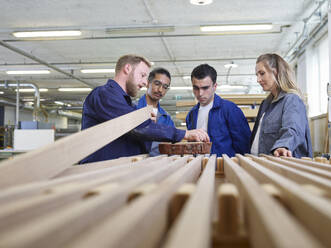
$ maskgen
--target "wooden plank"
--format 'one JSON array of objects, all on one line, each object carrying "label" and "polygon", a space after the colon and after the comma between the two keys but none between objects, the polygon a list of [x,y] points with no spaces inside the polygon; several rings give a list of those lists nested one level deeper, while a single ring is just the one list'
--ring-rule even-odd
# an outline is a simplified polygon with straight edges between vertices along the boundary
[{"label": "wooden plank", "polygon": [[[251,245],[254,247],[321,247],[319,243],[282,207],[262,189],[257,181],[241,167],[236,163],[230,159],[227,155],[223,155],[225,174],[227,179],[238,187],[240,194],[244,201],[248,223],[248,231],[250,235]],[[239,156],[240,164],[242,165],[242,156]],[[246,158],[245,161],[254,162]]]},{"label": "wooden plank", "polygon": [[103,169],[119,165],[122,165],[126,163],[131,163],[139,161],[148,157],[145,153],[142,155],[126,157],[122,157],[117,159],[102,161],[91,163],[79,165],[72,166],[66,169],[53,177],[51,178],[57,178],[65,176],[73,175],[87,172],[96,170]]},{"label": "wooden plank", "polygon": [[185,204],[189,198],[194,192],[196,187],[195,188],[195,184],[190,183],[186,183],[179,187],[179,188],[175,193],[170,202],[169,207],[168,227],[170,227],[174,222],[180,213]]},{"label": "wooden plank", "polygon": [[223,235],[237,235],[239,232],[239,193],[235,185],[229,183],[221,184],[218,190],[219,212],[219,218],[218,225],[219,233]]},{"label": "wooden plank", "polygon": [[[253,159],[253,161],[257,162],[267,168],[281,175],[286,176],[286,177],[294,182],[301,184],[311,184],[321,188],[327,191],[328,192],[330,192],[330,197],[331,195],[331,180],[328,180],[324,178],[311,174],[307,172],[294,169],[301,165],[289,165],[292,167],[288,167],[284,165],[278,163],[273,161],[279,161],[282,159],[272,158],[274,157],[267,158],[271,160],[269,160],[258,157],[251,155],[247,155]],[[327,173],[326,170],[325,173]]]},{"label": "wooden plank", "polygon": [[54,188],[51,194],[43,194],[28,198],[26,198],[7,204],[2,205],[2,208],[0,214],[0,230],[7,230],[21,223],[36,217],[41,216],[66,205],[75,203],[75,201],[80,200],[91,189],[103,184],[108,183],[106,184],[117,182],[129,181],[136,179],[149,172],[155,172],[165,163],[170,162],[170,158],[163,158],[156,162],[152,161],[152,162],[131,168],[127,168],[113,173],[104,173],[104,177],[91,180],[84,183],[68,183]]},{"label": "wooden plank", "polygon": [[[91,227],[95,227],[97,223],[104,219],[120,207],[126,205],[128,195],[135,188],[142,183],[155,182],[159,182],[173,173],[177,173],[179,168],[184,168],[188,157],[183,157],[173,162],[159,166],[159,170],[145,173],[144,175],[125,184],[106,194],[102,194],[87,200],[75,203],[70,206],[55,211],[29,222],[22,224],[15,229],[6,232],[0,233],[0,247],[32,247],[36,248],[49,247],[63,247],[64,243],[75,237],[85,230]],[[153,221],[153,219],[150,211],[146,213],[148,217],[141,220],[145,223],[147,218]],[[141,197],[128,206],[133,206],[141,199],[154,194],[149,194],[145,197]],[[115,229],[111,228],[112,232],[107,229],[107,236],[119,228],[119,224]],[[156,203],[163,199],[162,194]],[[201,167],[201,158],[199,165]],[[154,204],[151,208],[155,208]],[[192,167],[189,167],[191,172]]]},{"label": "wooden plank", "polygon": [[311,160],[301,159],[290,157],[282,157],[282,159],[283,159],[300,163],[301,164],[307,165],[312,167],[321,169],[326,170],[330,172],[331,172],[331,165],[329,165],[317,162]]},{"label": "wooden plank", "polygon": [[151,107],[146,107],[130,113],[108,121],[61,139],[54,143],[21,155],[15,156],[13,159],[4,161],[0,165],[0,190],[12,186],[25,183],[44,180],[55,175],[89,155],[137,126],[150,117]]},{"label": "wooden plank", "polygon": [[[17,201],[17,200],[30,197],[39,194],[43,194],[48,192],[58,185],[68,183],[80,182],[84,182],[104,177],[105,174],[110,173],[114,173],[118,171],[122,170],[126,168],[128,169],[132,167],[150,163],[156,160],[160,160],[161,158],[166,157],[166,155],[162,155],[157,157],[151,157],[141,161],[129,163],[114,167],[108,168],[101,170],[88,172],[70,176],[60,178],[47,181],[31,183],[9,188],[4,190],[0,192],[0,204],[2,205],[7,204],[13,201]],[[102,162],[104,163],[111,162],[111,160]],[[169,159],[171,160],[174,156]]]},{"label": "wooden plank", "polygon": [[[186,247],[197,248],[210,246],[211,242],[212,230],[211,231],[212,221],[213,203],[216,160],[216,155],[212,155],[209,160],[197,184],[195,192],[188,201],[178,219],[175,221],[174,226],[171,230],[164,246],[165,248],[174,247]],[[191,235],[189,239],[187,236],[188,233],[195,234],[199,235]]]},{"label": "wooden plank", "polygon": [[300,162],[294,161],[290,161],[279,158],[272,156],[266,155],[262,155],[265,157],[270,160],[287,166],[295,169],[307,172],[311,174],[317,175],[317,176],[325,178],[331,180],[331,171],[329,172],[325,170],[312,167],[305,165],[300,164]]},{"label": "wooden plank", "polygon": [[[331,229],[331,204],[329,200],[317,196],[306,191],[302,190],[301,186],[296,183],[291,181],[285,177],[278,174],[241,155],[236,154],[240,161],[240,165],[251,174],[257,175],[265,181],[276,185],[281,191],[286,203],[290,208],[293,214],[305,227],[308,230],[323,243],[327,248],[331,243],[331,236],[329,232]],[[278,222],[282,222],[280,219]],[[274,212],[270,210],[273,214]]]},{"label": "wooden plank", "polygon": [[109,247],[145,247],[143,248],[155,247],[159,242],[163,234],[167,227],[168,205],[174,192],[184,183],[194,182],[198,177],[201,171],[202,156],[193,159],[190,163],[178,170],[172,175],[163,181],[159,186],[157,190],[146,196],[139,198],[131,204],[122,209],[106,220],[98,226],[84,233],[73,242],[67,245],[67,247],[74,248],[87,248],[95,246],[96,243],[98,248]]}]

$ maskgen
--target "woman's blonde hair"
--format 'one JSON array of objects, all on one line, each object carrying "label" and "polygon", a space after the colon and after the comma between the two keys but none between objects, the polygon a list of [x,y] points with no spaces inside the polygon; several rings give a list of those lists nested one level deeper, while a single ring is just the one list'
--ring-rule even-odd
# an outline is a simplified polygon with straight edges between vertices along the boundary
[{"label": "woman's blonde hair", "polygon": [[[277,94],[281,91],[283,91],[289,93],[294,93],[298,95],[302,98],[302,94],[295,81],[293,76],[293,72],[288,64],[282,57],[277,54],[271,54],[267,53],[269,54],[264,54],[259,56],[257,59],[256,64],[260,62],[262,62],[268,70],[273,71],[272,68],[273,69],[277,72],[275,73],[274,74],[276,79],[277,93]],[[274,96],[275,98],[278,96]]]}]

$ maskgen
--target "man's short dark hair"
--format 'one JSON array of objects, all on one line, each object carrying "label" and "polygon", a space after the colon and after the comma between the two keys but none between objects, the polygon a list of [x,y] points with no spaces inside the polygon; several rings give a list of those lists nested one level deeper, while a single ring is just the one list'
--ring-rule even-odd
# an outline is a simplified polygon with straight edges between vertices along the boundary
[{"label": "man's short dark hair", "polygon": [[160,68],[155,68],[155,69],[151,71],[148,77],[148,82],[154,81],[152,80],[155,78],[156,74],[161,74],[166,75],[169,79],[171,82],[171,76],[168,70],[167,70],[163,68],[159,67]]},{"label": "man's short dark hair", "polygon": [[194,68],[191,74],[191,79],[192,81],[193,77],[200,80],[205,78],[208,76],[210,77],[214,85],[216,83],[217,75],[217,73],[215,69],[209,65],[207,64],[202,64]]}]

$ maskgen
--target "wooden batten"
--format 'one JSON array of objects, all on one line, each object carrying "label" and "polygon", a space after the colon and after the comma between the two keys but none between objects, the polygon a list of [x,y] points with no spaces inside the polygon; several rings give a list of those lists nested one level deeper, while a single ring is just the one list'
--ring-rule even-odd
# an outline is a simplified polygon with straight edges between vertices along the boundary
[{"label": "wooden batten", "polygon": [[[241,166],[252,175],[260,177],[266,182],[274,184],[278,187],[282,194],[293,215],[301,221],[299,222],[304,224],[305,228],[321,241],[323,245],[328,246],[331,242],[331,237],[328,230],[331,230],[331,204],[329,200],[323,198],[302,190],[301,186],[283,176],[278,174],[254,161],[248,159],[241,155],[237,155]],[[302,230],[299,232],[304,233],[303,228],[298,225],[297,230]],[[296,240],[293,235],[288,239]],[[279,224],[284,220],[278,219]],[[272,212],[275,217],[275,211],[268,210]],[[304,236],[308,237],[307,232]],[[283,246],[287,248],[292,246]],[[292,232],[289,231],[288,234]]]},{"label": "wooden batten", "polygon": [[[179,217],[174,224],[174,226],[171,230],[164,246],[165,248],[172,247],[206,247],[210,246],[210,237],[212,232],[211,228],[212,218],[212,213],[213,205],[212,205],[214,194],[214,185],[216,161],[216,155],[212,155],[209,159],[203,172],[197,184],[195,192],[188,201]],[[196,208],[197,204],[202,202],[204,203],[204,208]],[[186,233],[195,233],[200,235],[193,235],[189,238],[186,237]]]},{"label": "wooden batten", "polygon": [[301,159],[290,157],[283,157],[281,158],[287,160],[297,162],[303,165],[307,165],[312,167],[317,168],[331,172],[331,165],[326,164],[317,162],[316,161],[312,161],[312,159],[309,160],[305,159]]},{"label": "wooden batten", "polygon": [[46,146],[18,156],[12,159],[2,162],[0,166],[0,189],[7,188],[16,185],[36,181],[44,180],[52,177],[99,149],[137,126],[149,118],[150,119],[151,107],[146,107],[130,113],[108,121],[61,139],[52,144]]},{"label": "wooden batten", "polygon": [[245,200],[246,217],[244,218],[248,219],[248,231],[250,234],[251,245],[254,247],[315,247],[320,247],[319,243],[305,229],[300,226],[298,222],[294,220],[288,212],[278,204],[275,204],[276,201],[269,196],[259,185],[257,181],[250,175],[251,170],[246,165],[254,162],[240,155],[237,155],[240,161],[240,166],[234,162],[227,156],[223,154],[225,174],[228,179],[238,187],[240,194]]}]

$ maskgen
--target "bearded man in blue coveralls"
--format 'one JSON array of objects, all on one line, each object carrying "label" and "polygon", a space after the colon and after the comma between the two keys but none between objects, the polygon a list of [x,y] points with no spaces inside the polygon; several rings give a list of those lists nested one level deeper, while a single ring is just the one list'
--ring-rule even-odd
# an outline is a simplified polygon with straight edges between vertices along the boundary
[{"label": "bearded man in blue coveralls", "polygon": [[191,80],[193,88],[193,92],[199,103],[193,107],[186,117],[186,121],[187,129],[191,130],[197,128],[203,129],[208,132],[208,134],[212,143],[211,153],[220,156],[226,154],[231,157],[238,153],[242,154],[249,153],[249,144],[251,132],[247,120],[239,107],[232,102],[224,99],[215,94],[217,87],[216,79],[218,74],[214,68],[207,64],[203,64],[195,67],[191,74]]},{"label": "bearded man in blue coveralls", "polygon": [[[131,98],[136,96],[139,89],[147,84],[147,77],[149,73],[150,64],[147,59],[140,56],[132,55],[125,55],[120,58],[116,64],[114,80],[110,79],[105,85],[97,87],[91,91],[84,102],[82,120],[82,130],[129,113],[138,109],[132,102]],[[106,160],[126,156],[131,156],[139,154],[146,153],[145,141],[160,141],[177,142],[183,139],[191,141],[201,141],[208,142],[209,138],[207,133],[201,129],[186,131],[177,129],[173,127],[156,123],[150,119],[141,124],[137,127],[108,144],[94,153],[83,159],[80,163],[86,163]]]},{"label": "bearded man in blue coveralls", "polygon": [[[169,114],[161,107],[159,102],[161,98],[163,98],[170,87],[171,77],[169,71],[163,68],[157,68],[150,72],[148,77],[147,88],[147,92],[139,100],[137,106],[138,108],[142,108],[148,105],[153,106],[153,111],[156,117],[156,123],[163,124],[169,126],[175,126]],[[155,142],[146,142],[146,145],[150,152],[149,151],[150,156],[156,156],[160,154],[158,146],[159,142],[153,141]]]}]

